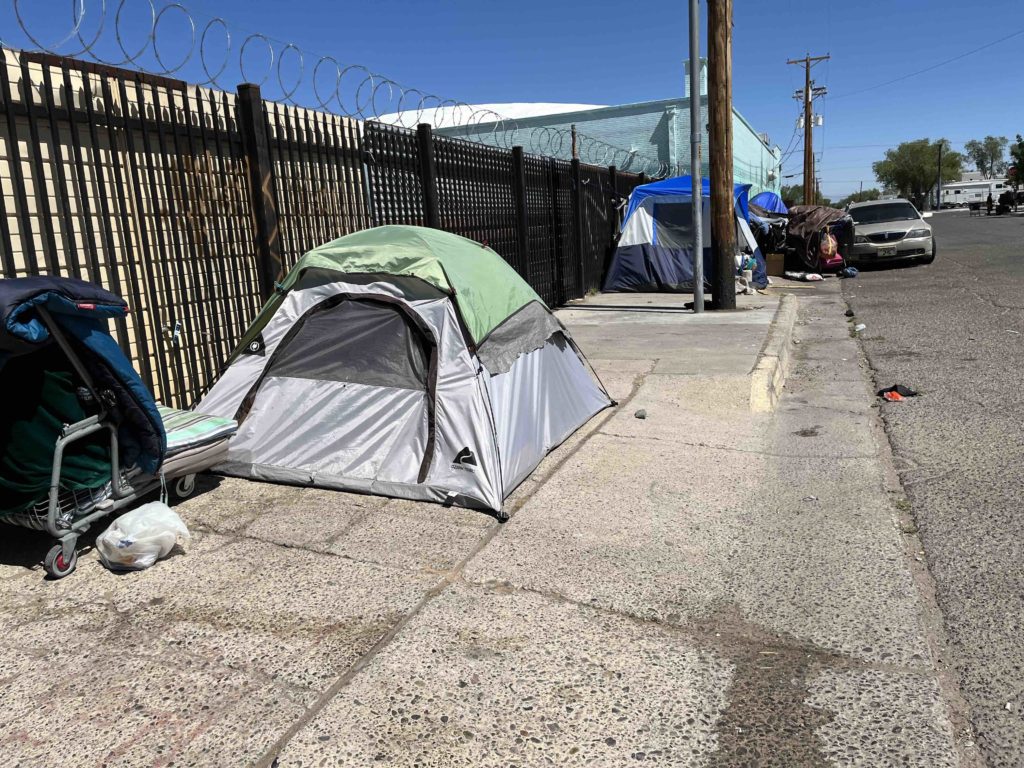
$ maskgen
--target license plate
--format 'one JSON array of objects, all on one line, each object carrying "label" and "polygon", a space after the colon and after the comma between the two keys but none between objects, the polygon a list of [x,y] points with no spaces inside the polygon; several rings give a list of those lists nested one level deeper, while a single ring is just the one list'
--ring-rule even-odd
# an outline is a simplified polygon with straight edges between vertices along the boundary
[{"label": "license plate", "polygon": [[897,249],[894,245],[889,247],[880,247],[878,253],[880,257],[895,257],[897,253]]}]

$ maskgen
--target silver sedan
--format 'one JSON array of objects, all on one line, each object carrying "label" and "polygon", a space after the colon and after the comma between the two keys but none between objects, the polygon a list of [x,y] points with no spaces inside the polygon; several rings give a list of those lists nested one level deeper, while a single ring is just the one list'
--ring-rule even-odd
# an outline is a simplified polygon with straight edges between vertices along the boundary
[{"label": "silver sedan", "polygon": [[935,239],[930,225],[926,223],[912,203],[903,199],[893,199],[852,204],[848,211],[855,223],[855,239],[851,261],[863,264],[912,259],[924,263],[932,263],[936,254]]}]

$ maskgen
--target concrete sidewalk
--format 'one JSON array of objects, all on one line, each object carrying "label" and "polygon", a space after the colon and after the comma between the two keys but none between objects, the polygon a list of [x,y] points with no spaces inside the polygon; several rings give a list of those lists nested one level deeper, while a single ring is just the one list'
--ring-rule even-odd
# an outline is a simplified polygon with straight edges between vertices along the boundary
[{"label": "concrete sidewalk", "polygon": [[74,576],[46,583],[36,562],[49,542],[29,532],[5,531],[0,550],[0,754],[12,765],[338,765],[619,765],[636,760],[673,765],[955,765],[972,761],[956,693],[937,662],[942,643],[925,576],[914,561],[916,539],[905,523],[855,341],[850,337],[835,284],[801,293],[790,353],[790,376],[774,413],[751,413],[751,374],[765,348],[779,296],[742,297],[739,312],[696,317],[682,311],[681,296],[597,296],[560,313],[620,406],[601,414],[548,458],[508,501],[512,519],[504,525],[481,513],[394,500],[225,479],[207,481],[207,492],[178,507],[195,536],[189,550],[140,573],[114,576],[85,554]]}]

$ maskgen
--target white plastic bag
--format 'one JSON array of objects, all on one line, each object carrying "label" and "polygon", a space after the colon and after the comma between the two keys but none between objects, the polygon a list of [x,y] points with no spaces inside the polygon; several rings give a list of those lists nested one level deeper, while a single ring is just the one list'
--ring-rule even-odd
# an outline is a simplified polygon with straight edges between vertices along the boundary
[{"label": "white plastic bag", "polygon": [[159,559],[166,556],[180,539],[186,546],[190,541],[190,535],[184,522],[170,507],[159,501],[143,505],[117,518],[95,541],[102,563],[111,570],[140,570],[150,567]]}]

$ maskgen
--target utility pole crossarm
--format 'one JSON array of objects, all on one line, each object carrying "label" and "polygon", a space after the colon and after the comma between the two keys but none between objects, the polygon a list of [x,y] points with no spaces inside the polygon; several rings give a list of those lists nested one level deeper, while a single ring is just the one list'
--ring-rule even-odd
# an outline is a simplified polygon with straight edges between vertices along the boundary
[{"label": "utility pole crossarm", "polygon": [[830,59],[830,54],[825,54],[827,55],[816,57],[810,57],[808,56],[802,59],[791,60],[787,60],[787,64],[812,64]]}]

